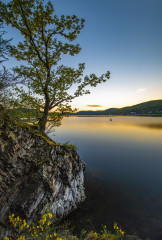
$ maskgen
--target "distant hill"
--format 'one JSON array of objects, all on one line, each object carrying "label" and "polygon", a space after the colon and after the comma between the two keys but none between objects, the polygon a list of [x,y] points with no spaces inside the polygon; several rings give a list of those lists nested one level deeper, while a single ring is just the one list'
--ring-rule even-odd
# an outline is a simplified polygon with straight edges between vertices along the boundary
[{"label": "distant hill", "polygon": [[94,111],[88,110],[90,111],[80,111],[76,113],[70,113],[70,115],[110,115],[116,110],[118,109],[116,108],[112,108],[105,110]]},{"label": "distant hill", "polygon": [[154,101],[150,101],[146,102],[131,106],[118,109],[113,112],[113,114],[118,115],[143,115],[143,114],[147,115],[156,114],[161,114],[162,116],[162,100],[152,100]]},{"label": "distant hill", "polygon": [[162,100],[152,100],[154,101],[150,101],[142,103],[135,105],[122,108],[112,108],[101,111],[80,111],[74,114],[74,113],[69,115],[77,115],[75,116],[82,115],[162,115]]}]

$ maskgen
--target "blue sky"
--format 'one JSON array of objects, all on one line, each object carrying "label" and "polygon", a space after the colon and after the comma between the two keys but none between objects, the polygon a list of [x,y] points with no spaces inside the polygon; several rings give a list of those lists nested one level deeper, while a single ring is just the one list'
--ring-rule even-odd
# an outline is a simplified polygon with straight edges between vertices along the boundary
[{"label": "blue sky", "polygon": [[[95,73],[100,75],[108,70],[111,72],[111,79],[106,83],[99,85],[95,88],[91,89],[91,94],[86,96],[81,97],[73,101],[73,106],[82,109],[100,110],[112,107],[121,107],[135,104],[146,101],[157,99],[162,99],[162,10],[162,0],[75,0],[57,0],[53,1],[56,14],[75,15],[86,20],[84,28],[78,37],[77,42],[81,44],[82,49],[81,53],[74,57],[63,56],[63,63],[69,66],[76,67],[79,62],[86,62],[86,67],[85,74]],[[10,37],[16,38],[13,43],[16,43],[19,35],[16,31],[10,29]],[[13,61],[6,63],[9,67],[13,65]],[[86,105],[99,105],[103,107],[91,107]]]}]

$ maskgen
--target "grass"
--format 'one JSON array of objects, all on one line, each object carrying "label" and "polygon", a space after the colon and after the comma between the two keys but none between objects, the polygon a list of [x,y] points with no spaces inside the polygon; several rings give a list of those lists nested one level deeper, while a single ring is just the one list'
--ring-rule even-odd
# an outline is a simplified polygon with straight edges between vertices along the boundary
[{"label": "grass", "polygon": [[77,147],[73,144],[66,143],[64,144],[57,143],[54,141],[44,133],[45,134],[40,134],[38,131],[38,125],[34,124],[32,125],[24,122],[19,119],[13,118],[12,118],[6,114],[1,114],[1,120],[2,124],[7,123],[8,130],[9,128],[11,132],[14,130],[15,126],[20,127],[27,130],[28,131],[32,134],[38,137],[43,141],[47,143],[52,146],[61,146],[63,147],[70,148],[76,151],[77,149]]}]

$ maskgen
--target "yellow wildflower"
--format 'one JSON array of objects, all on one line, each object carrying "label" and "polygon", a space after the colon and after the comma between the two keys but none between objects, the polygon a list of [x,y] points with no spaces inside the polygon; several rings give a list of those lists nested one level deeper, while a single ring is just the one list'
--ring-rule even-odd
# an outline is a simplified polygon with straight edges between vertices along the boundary
[{"label": "yellow wildflower", "polygon": [[44,228],[45,227],[40,227],[43,232]]},{"label": "yellow wildflower", "polygon": [[52,214],[50,212],[48,215],[50,219],[52,218]]},{"label": "yellow wildflower", "polygon": [[116,222],[115,224],[114,222],[114,229],[119,229]]},{"label": "yellow wildflower", "polygon": [[95,232],[94,231],[94,236],[97,237],[97,233]]},{"label": "yellow wildflower", "polygon": [[121,228],[120,230],[120,232],[123,236],[125,234],[124,230],[123,232]]},{"label": "yellow wildflower", "polygon": [[25,240],[25,236],[21,236],[16,240]]},{"label": "yellow wildflower", "polygon": [[22,230],[23,230],[23,226],[20,226],[19,229]]}]

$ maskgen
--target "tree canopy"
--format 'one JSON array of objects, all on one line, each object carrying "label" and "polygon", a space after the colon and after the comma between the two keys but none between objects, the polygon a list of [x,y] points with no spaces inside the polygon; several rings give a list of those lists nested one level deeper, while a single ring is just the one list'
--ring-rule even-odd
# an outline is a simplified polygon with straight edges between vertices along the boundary
[{"label": "tree canopy", "polygon": [[[5,31],[1,29],[3,29],[2,23],[2,19],[0,19],[0,64],[3,64],[1,63],[8,59],[7,57],[9,53],[10,49],[10,44],[9,44],[12,39],[4,39],[3,35],[5,34]],[[1,17],[1,13],[0,15]]]},{"label": "tree canopy", "polygon": [[3,29],[2,19],[0,19],[0,102],[1,106],[5,107],[5,109],[10,108],[11,104],[13,108],[13,102],[15,106],[15,102],[13,96],[11,89],[16,84],[24,84],[25,82],[25,78],[21,76],[16,74],[12,71],[10,71],[5,67],[3,66],[3,62],[7,60],[10,55],[10,51],[11,47],[10,43],[12,39],[4,39],[4,36],[6,32]]},{"label": "tree canopy", "polygon": [[[96,87],[100,83],[104,82],[111,77],[109,71],[99,77],[97,77],[94,73],[87,76],[83,77],[83,72],[85,68],[85,63],[80,63],[77,69],[60,64],[61,57],[65,54],[73,56],[77,54],[81,51],[80,45],[75,43],[76,38],[84,26],[84,19],[80,19],[76,16],[65,16],[63,15],[59,18],[55,13],[53,5],[50,1],[45,5],[43,0],[12,0],[7,4],[1,3],[2,15],[2,19],[6,24],[18,29],[24,38],[25,39],[17,44],[19,45],[11,47],[11,55],[20,61],[24,60],[26,64],[14,68],[14,71],[20,75],[26,77],[28,80],[28,91],[23,88],[17,88],[20,105],[26,107],[36,109],[39,113],[39,128],[42,133],[45,131],[45,126],[50,113],[50,119],[59,124],[61,119],[68,111],[72,111],[71,103],[74,98],[90,93],[86,86]],[[70,90],[73,85],[77,86],[75,91],[71,95]]]}]

